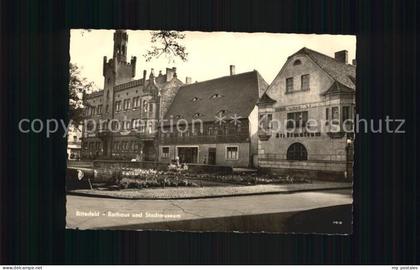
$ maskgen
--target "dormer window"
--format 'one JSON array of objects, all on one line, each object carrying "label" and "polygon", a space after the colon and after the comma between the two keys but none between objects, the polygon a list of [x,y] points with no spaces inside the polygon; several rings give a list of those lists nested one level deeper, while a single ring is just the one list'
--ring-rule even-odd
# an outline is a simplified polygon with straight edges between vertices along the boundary
[{"label": "dormer window", "polygon": [[301,64],[301,60],[297,59],[298,60],[295,60],[293,64],[294,66],[299,65]]},{"label": "dormer window", "polygon": [[215,94],[214,94],[210,97],[213,99],[220,98],[221,96],[221,95],[217,93]]},{"label": "dormer window", "polygon": [[191,99],[193,100],[191,101],[195,102],[199,100],[199,98],[197,97],[195,97]]},{"label": "dormer window", "polygon": [[180,119],[181,117],[181,115],[176,115],[175,117],[176,119]]},{"label": "dormer window", "polygon": [[216,115],[220,117],[225,115],[226,111],[225,110],[221,110],[217,113],[218,114]]},{"label": "dormer window", "polygon": [[193,118],[196,118],[200,117],[200,113],[195,113],[193,116]]}]

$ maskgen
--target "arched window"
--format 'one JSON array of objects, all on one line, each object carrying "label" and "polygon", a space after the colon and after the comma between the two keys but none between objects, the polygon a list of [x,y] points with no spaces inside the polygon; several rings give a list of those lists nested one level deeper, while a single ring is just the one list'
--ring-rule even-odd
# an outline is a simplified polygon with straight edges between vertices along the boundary
[{"label": "arched window", "polygon": [[294,61],[293,65],[300,65],[301,64],[301,60],[298,59]]},{"label": "arched window", "polygon": [[299,143],[294,143],[288,148],[287,153],[287,160],[307,160],[307,151],[303,144]]}]

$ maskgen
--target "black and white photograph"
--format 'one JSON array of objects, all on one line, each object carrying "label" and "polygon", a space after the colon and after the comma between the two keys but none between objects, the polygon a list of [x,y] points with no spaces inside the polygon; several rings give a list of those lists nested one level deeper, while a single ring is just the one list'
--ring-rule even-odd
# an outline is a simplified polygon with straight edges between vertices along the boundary
[{"label": "black and white photograph", "polygon": [[67,131],[66,228],[82,230],[136,230],[214,232],[241,232],[331,234],[352,234],[353,200],[354,120],[356,116],[356,36],[346,35],[176,31],[108,29],[110,30],[72,29],[70,34],[69,93],[69,125]]}]

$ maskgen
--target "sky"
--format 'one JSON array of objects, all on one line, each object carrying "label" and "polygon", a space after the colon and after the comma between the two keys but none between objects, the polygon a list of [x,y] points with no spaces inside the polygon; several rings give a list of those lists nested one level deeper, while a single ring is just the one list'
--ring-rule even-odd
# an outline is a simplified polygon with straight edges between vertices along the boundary
[{"label": "sky", "polygon": [[[128,36],[127,61],[133,56],[137,56],[136,73],[135,79],[141,78],[144,68],[148,75],[152,67],[157,75],[160,69],[164,74],[167,67],[177,67],[177,75],[179,79],[185,82],[185,76],[191,77],[193,82],[198,81],[203,81],[229,75],[229,65],[235,65],[236,74],[256,70],[263,76],[267,83],[271,83],[286,61],[288,57],[302,48],[306,47],[333,57],[335,51],[347,50],[349,62],[355,59],[356,47],[356,36],[347,35],[286,34],[266,33],[211,32],[182,32],[187,36],[180,42],[185,45],[188,53],[188,61],[184,62],[177,58],[174,62],[164,56],[146,63],[144,55],[150,47],[150,30],[127,30]],[[80,67],[82,76],[95,83],[95,87],[102,90],[104,82],[102,71],[103,56],[112,57],[113,51],[113,36],[114,30],[95,30],[87,31],[74,28],[71,32],[70,49],[70,61]]]}]

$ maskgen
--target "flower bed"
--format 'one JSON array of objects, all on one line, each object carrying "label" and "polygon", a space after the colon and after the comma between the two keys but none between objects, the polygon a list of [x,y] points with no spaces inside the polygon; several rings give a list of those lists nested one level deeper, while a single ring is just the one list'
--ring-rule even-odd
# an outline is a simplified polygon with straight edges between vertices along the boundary
[{"label": "flower bed", "polygon": [[226,183],[240,185],[271,184],[282,184],[305,183],[310,183],[309,179],[292,177],[288,175],[284,176],[262,175],[255,173],[247,173],[226,175],[214,173],[212,174],[202,174],[190,173],[187,171],[162,171],[151,169],[129,168],[125,168],[122,172],[122,179],[118,183],[119,188],[142,188],[165,187],[176,187],[180,186],[185,187],[207,186],[209,182],[222,183]]}]

